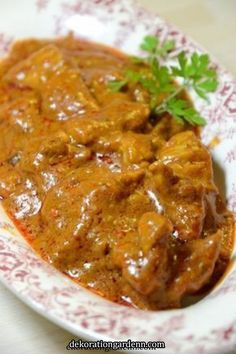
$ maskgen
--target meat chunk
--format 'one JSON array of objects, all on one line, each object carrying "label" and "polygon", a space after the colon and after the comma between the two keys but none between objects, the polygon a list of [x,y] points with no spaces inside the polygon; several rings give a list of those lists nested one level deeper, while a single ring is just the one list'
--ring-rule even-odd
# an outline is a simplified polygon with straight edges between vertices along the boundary
[{"label": "meat chunk", "polygon": [[174,224],[176,237],[186,241],[192,239],[199,238],[202,232],[207,211],[206,209],[208,196],[216,193],[216,188],[213,182],[213,175],[211,159],[209,153],[192,131],[187,131],[175,135],[168,141],[158,153],[158,162],[154,163],[151,168],[155,175],[154,180],[155,187],[160,199],[166,213]]},{"label": "meat chunk", "polygon": [[58,131],[44,137],[44,139],[35,137],[34,144],[28,145],[22,150],[18,161],[17,162],[17,167],[26,173],[30,173],[41,188],[43,193],[47,192],[50,189],[59,181],[62,176],[87,162],[91,157],[91,153],[90,149],[82,145],[74,145],[70,143],[69,136],[64,131],[58,130]]},{"label": "meat chunk", "polygon": [[[51,256],[52,261],[59,262],[61,254],[70,248],[96,247],[96,243],[92,246],[90,240],[101,222],[111,207],[111,200],[115,205],[117,198],[121,197],[121,186],[117,180],[111,178],[112,174],[106,169],[96,170],[96,179],[94,179],[94,171],[86,167],[77,170],[70,174],[59,183],[56,188],[52,188],[46,196],[42,210],[42,217],[50,236],[49,242],[52,248],[47,246],[48,252]],[[69,202],[70,208],[67,207]],[[99,238],[99,234],[96,236]]]},{"label": "meat chunk", "polygon": [[12,100],[11,102],[0,105],[0,122],[8,124],[12,126],[12,128],[17,127],[23,132],[27,133],[31,133],[35,128],[36,124],[40,118],[39,117],[39,107],[40,105],[39,98],[35,92],[28,90],[23,92],[20,97]]},{"label": "meat chunk", "polygon": [[22,153],[21,159],[19,163],[20,168],[26,171],[39,171],[44,169],[52,165],[56,164],[65,159],[68,155],[68,151],[69,137],[62,131],[57,131],[59,132],[46,136],[42,142],[42,138],[35,138],[33,146],[27,146]]},{"label": "meat chunk", "polygon": [[4,170],[1,166],[0,171],[0,195],[3,201],[5,207],[10,208],[12,217],[17,220],[23,220],[26,218],[31,218],[35,216],[39,211],[41,207],[42,200],[41,195],[34,180],[30,174],[26,175],[17,169],[10,166],[4,166]]},{"label": "meat chunk", "polygon": [[174,226],[175,230],[175,235],[180,239],[186,241],[200,237],[204,223],[205,215],[204,189],[201,185],[195,186],[192,183],[191,179],[187,178],[180,178],[174,174],[173,170],[168,166],[165,165],[161,162],[157,162],[150,166],[152,173],[150,181],[150,189],[154,191],[157,195],[157,199],[159,200],[165,214],[167,214]]},{"label": "meat chunk", "polygon": [[124,133],[121,139],[120,144],[118,151],[120,151],[122,154],[124,164],[128,165],[131,164],[139,163],[143,161],[149,161],[153,159],[154,157],[153,148],[152,150],[152,145],[148,136],[148,135],[143,134],[139,134],[131,132],[126,132],[128,133]]},{"label": "meat chunk", "polygon": [[47,85],[48,80],[58,72],[62,68],[64,64],[64,60],[61,51],[54,45],[49,45],[33,53],[26,59],[18,63],[9,70],[3,78],[6,81],[18,85],[22,87],[26,86],[38,89]]},{"label": "meat chunk", "polygon": [[167,252],[168,238],[172,231],[172,223],[165,217],[154,212],[150,212],[143,215],[139,221],[138,232],[128,232],[125,236],[118,244],[117,248],[112,252],[114,253],[113,257],[115,264],[122,269],[122,273],[125,278],[131,285],[134,289],[145,296],[153,294],[154,293],[158,297],[158,292],[165,288],[165,283],[168,276],[168,257]]},{"label": "meat chunk", "polygon": [[211,157],[207,149],[196,136],[192,131],[186,131],[181,133],[174,135],[158,153],[157,157],[166,165],[170,167],[174,172],[177,176],[185,178],[190,178],[194,185],[201,185],[209,190],[216,190],[215,186],[213,182],[213,173]]},{"label": "meat chunk", "polygon": [[129,130],[134,130],[134,131],[138,130],[144,126],[148,119],[150,114],[150,109],[148,105],[143,103],[129,101],[127,100],[123,100],[116,99],[109,104],[105,105],[104,109],[100,113],[101,118],[104,120],[111,121],[118,128]]},{"label": "meat chunk", "polygon": [[169,301],[172,306],[180,306],[180,301],[183,297],[183,295],[195,293],[205,285],[209,280],[213,272],[220,251],[221,231],[202,239],[192,241],[183,246],[181,251],[178,256],[174,272],[175,276],[167,293],[169,298]]},{"label": "meat chunk", "polygon": [[[44,201],[41,214],[45,228],[46,236],[44,232],[35,245],[43,243],[44,237],[49,238],[49,244],[46,245],[45,249],[52,262],[59,266],[68,258],[71,259],[70,254],[73,254],[74,262],[80,262],[87,257],[98,260],[104,256],[105,247],[108,251],[115,246],[119,234],[132,227],[138,221],[131,215],[135,215],[135,207],[130,202],[130,196],[142,182],[143,174],[138,171],[114,174],[105,167],[96,169],[88,164],[70,173],[48,192]],[[126,222],[125,213],[130,216]],[[74,251],[78,250],[80,256]],[[66,207],[69,202],[70,208]],[[145,208],[145,201],[142,202]],[[150,204],[146,207],[150,208]]]},{"label": "meat chunk", "polygon": [[9,164],[5,164],[7,165],[0,166],[0,198],[3,199],[7,198],[12,193],[13,193],[22,182],[22,174],[15,168],[11,165]]},{"label": "meat chunk", "polygon": [[[97,112],[90,111],[88,116],[85,118],[81,117],[80,119],[74,118],[66,122],[65,126],[72,139],[81,144],[97,143],[97,147],[101,149],[106,150],[109,146],[113,145],[113,149],[118,150],[118,148],[121,144],[121,134],[120,130],[130,130],[134,132],[127,132],[127,133],[123,140],[123,146],[129,141],[131,150],[133,145],[133,150],[138,149],[141,151],[140,147],[142,144],[144,151],[145,149],[144,156],[148,155],[148,159],[152,155],[150,139],[143,134],[136,134],[135,131],[140,129],[144,125],[148,118],[149,113],[149,109],[146,105],[134,102],[127,102],[123,103],[119,101],[113,103],[102,108]],[[139,153],[136,150],[136,160]],[[117,143],[114,146],[114,137]]]},{"label": "meat chunk", "polygon": [[158,214],[154,212],[149,212],[144,214],[139,221],[138,230],[139,235],[140,239],[140,243],[143,253],[146,254],[154,247],[155,247],[157,243],[161,242],[163,238],[170,234],[173,230],[173,226],[167,218],[162,215]]},{"label": "meat chunk", "polygon": [[111,129],[111,124],[108,123],[110,122],[101,121],[98,119],[93,114],[93,119],[82,118],[82,116],[79,120],[77,117],[71,119],[67,122],[65,122],[65,129],[71,140],[77,144],[81,144],[86,145],[96,142],[100,135],[104,134],[110,127]]},{"label": "meat chunk", "polygon": [[9,102],[4,104],[0,105],[0,122],[2,137],[0,143],[0,161],[6,160],[6,157],[11,160],[15,156],[20,154],[22,150],[27,144],[27,137],[31,134],[33,134],[40,130],[39,100],[36,94],[30,90],[29,91],[23,92],[20,97],[16,98]]},{"label": "meat chunk", "polygon": [[45,88],[42,93],[42,109],[45,116],[55,120],[64,121],[74,117],[79,117],[87,113],[87,114],[98,110],[98,106],[81,78],[79,70],[72,68],[64,67],[61,71],[52,77],[48,82]]}]

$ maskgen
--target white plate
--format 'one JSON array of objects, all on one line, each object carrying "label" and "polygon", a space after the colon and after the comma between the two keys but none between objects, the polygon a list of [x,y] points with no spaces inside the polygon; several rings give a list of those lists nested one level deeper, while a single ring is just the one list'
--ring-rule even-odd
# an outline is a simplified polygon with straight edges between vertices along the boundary
[{"label": "white plate", "polygon": [[[129,338],[133,340],[164,340],[166,344],[165,353],[189,353],[193,354],[208,353],[223,353],[236,348],[236,265],[233,266],[224,281],[210,294],[198,303],[185,309],[155,312],[146,312],[114,304],[95,295],[75,284],[44,262],[35,254],[10,222],[2,210],[0,210],[0,278],[14,293],[35,310],[54,322],[81,337],[93,339],[124,340]],[[172,38],[177,42],[177,50],[203,51],[177,29],[171,26],[158,17],[141,8],[131,1],[123,0],[16,0],[8,0],[1,3],[0,20],[0,51],[2,55],[7,49],[11,41],[23,37],[49,37],[64,34],[71,30],[80,36],[118,47],[131,53],[137,53],[139,44],[145,34],[157,34],[161,39]],[[218,66],[220,85],[217,92],[211,95],[210,104],[195,100],[196,105],[209,122],[202,132],[202,139],[207,145],[216,135],[221,142],[212,150],[213,158],[224,172],[227,202],[230,209],[236,213],[236,82],[225,70]]]}]

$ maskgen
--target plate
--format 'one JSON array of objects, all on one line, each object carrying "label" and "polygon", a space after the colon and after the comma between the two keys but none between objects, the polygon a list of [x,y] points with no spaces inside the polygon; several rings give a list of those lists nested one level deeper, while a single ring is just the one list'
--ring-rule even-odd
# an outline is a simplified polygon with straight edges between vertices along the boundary
[{"label": "plate", "polygon": [[[222,282],[206,297],[196,304],[184,309],[154,312],[148,312],[126,307],[112,303],[75,284],[43,261],[36,255],[1,209],[0,214],[0,277],[3,283],[21,299],[36,311],[76,335],[88,339],[121,340],[165,341],[166,345],[165,353],[190,353],[194,354],[227,352],[236,348],[236,263],[233,264]],[[132,54],[138,54],[139,44],[145,34],[156,34],[163,40],[170,38],[176,40],[176,53],[185,50],[190,53],[194,51],[205,52],[200,47],[176,28],[168,24],[158,16],[148,12],[131,0],[24,0],[20,1],[10,0],[1,3],[0,22],[0,53],[4,56],[13,40],[26,37],[49,37],[62,35],[72,31],[78,36],[114,46]],[[216,136],[220,142],[211,151],[218,170],[224,174],[224,191],[229,208],[236,214],[236,82],[232,76],[213,59],[219,74],[220,84],[216,93],[212,94],[208,103],[200,101],[193,96],[195,104],[208,123],[202,132],[202,141],[208,145]]]}]

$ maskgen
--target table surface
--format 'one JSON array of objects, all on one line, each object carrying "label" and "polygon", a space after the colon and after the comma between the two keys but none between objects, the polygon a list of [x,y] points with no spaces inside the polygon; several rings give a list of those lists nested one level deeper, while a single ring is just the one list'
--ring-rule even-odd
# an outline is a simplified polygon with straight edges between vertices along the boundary
[{"label": "table surface", "polygon": [[[139,0],[142,5],[155,11],[170,22],[176,25],[207,49],[227,68],[236,75],[236,42],[235,38],[236,32],[236,0]],[[55,354],[53,353],[62,354],[66,353],[65,346],[74,336],[61,329],[35,313],[20,301],[0,284],[0,307],[1,311],[0,324],[1,331],[0,348],[0,354]]]}]

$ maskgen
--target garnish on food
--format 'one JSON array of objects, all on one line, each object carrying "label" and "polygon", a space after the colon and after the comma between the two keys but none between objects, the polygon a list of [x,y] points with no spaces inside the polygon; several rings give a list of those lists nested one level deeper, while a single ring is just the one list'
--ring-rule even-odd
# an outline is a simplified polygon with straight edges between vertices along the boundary
[{"label": "garnish on food", "polygon": [[[144,66],[144,70],[127,70],[124,74],[124,79],[111,81],[108,84],[111,90],[116,92],[121,90],[130,83],[135,82],[139,84],[148,91],[150,98],[150,104],[153,114],[158,115],[167,112],[175,117],[180,122],[185,121],[193,125],[202,125],[207,124],[205,120],[198,112],[188,101],[181,98],[182,94],[190,89],[194,90],[197,95],[203,99],[207,100],[209,93],[213,92],[217,89],[218,83],[216,70],[210,66],[209,56],[206,54],[199,54],[196,52],[189,57],[185,52],[181,52],[177,57],[174,65],[163,64],[168,58],[169,53],[173,50],[175,45],[174,41],[169,40],[161,44],[158,38],[154,36],[146,36],[143,41],[140,47],[146,54],[145,58],[133,57],[131,59],[133,63]],[[150,70],[146,70],[147,65]],[[178,79],[178,85],[175,83]]]}]

